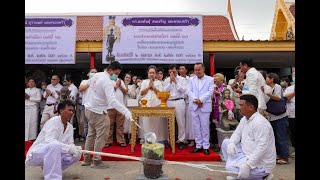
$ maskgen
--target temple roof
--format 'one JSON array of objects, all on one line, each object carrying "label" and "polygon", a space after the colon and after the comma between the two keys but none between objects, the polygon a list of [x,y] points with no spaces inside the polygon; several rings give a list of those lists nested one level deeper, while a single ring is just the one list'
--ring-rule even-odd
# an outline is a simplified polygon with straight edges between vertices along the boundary
[{"label": "temple roof", "polygon": [[289,8],[290,13],[292,14],[295,19],[295,4],[292,4]]},{"label": "temple roof", "polygon": [[[215,15],[211,16],[203,16],[203,40],[207,41],[214,40],[235,40],[237,39],[232,30],[233,25],[232,27],[231,23],[227,17],[222,15]],[[79,16],[78,15],[77,20],[76,41],[102,41],[103,33],[103,16]]]}]

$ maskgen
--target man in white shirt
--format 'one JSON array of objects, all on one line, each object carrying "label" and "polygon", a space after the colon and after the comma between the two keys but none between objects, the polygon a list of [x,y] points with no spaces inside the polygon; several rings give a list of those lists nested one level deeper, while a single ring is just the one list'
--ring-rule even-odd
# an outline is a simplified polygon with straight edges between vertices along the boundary
[{"label": "man in white shirt", "polygon": [[30,78],[28,82],[28,88],[25,89],[25,141],[31,140],[35,140],[37,136],[38,132],[38,121],[39,107],[39,103],[41,99],[41,94],[40,89],[36,88],[34,79]]},{"label": "man in white shirt", "polygon": [[233,133],[230,139],[225,139],[222,143],[222,153],[224,158],[226,162],[226,170],[231,171],[239,172],[237,177],[229,176],[228,175],[227,179],[262,179],[272,176],[272,171],[276,165],[276,156],[275,139],[273,129],[270,124],[268,120],[264,118],[261,114],[257,112],[258,104],[258,99],[253,95],[248,94],[240,96],[240,111],[243,116],[239,124],[236,129]]},{"label": "man in white shirt", "polygon": [[70,99],[76,102],[76,100],[78,92],[78,88],[74,85],[70,74],[68,74],[68,76],[67,74],[63,80],[63,85],[68,87],[68,88],[70,92],[69,96],[67,97]]},{"label": "man in white shirt", "polygon": [[[126,147],[126,143],[124,135],[124,126],[125,118],[123,114],[110,105],[107,108],[108,115],[110,120],[110,129],[109,134],[106,135],[106,143],[105,147],[108,147],[112,145],[113,141],[113,135],[114,129],[116,132],[116,140],[121,147]],[[128,88],[124,85],[126,84],[119,78],[117,77],[113,77],[116,79],[112,79],[112,82],[114,89],[115,98],[123,105],[125,105],[124,100],[124,94],[125,96],[128,92]],[[111,69],[110,69],[106,72],[110,73]],[[114,123],[116,123],[116,127],[115,128]],[[130,120],[127,122],[131,122]],[[120,71],[119,74],[121,73]]]},{"label": "man in white shirt", "polygon": [[[191,111],[189,108],[189,100],[188,93],[187,90],[184,94],[184,98],[186,106],[185,115],[186,122],[185,129],[185,139],[188,140],[189,140],[189,142],[188,146],[191,147],[195,145],[195,140],[193,128],[192,122]],[[188,86],[190,78],[187,74],[188,71],[185,64],[179,66],[179,74],[181,78],[184,78],[187,83]]]},{"label": "man in white shirt", "polygon": [[43,170],[44,180],[50,180],[54,179],[58,180],[62,180],[62,172],[74,163],[80,160],[81,156],[81,146],[75,146],[73,138],[73,127],[68,121],[70,120],[74,113],[75,104],[71,100],[66,100],[59,103],[58,108],[58,112],[59,116],[52,117],[43,127],[39,135],[33,144],[29,149],[27,154],[25,163],[31,166],[41,166]]},{"label": "man in white shirt", "polygon": [[42,129],[45,123],[52,117],[56,116],[58,114],[54,114],[54,106],[58,99],[59,99],[59,94],[57,93],[58,91],[59,93],[63,86],[59,83],[60,81],[60,80],[59,76],[55,74],[56,75],[52,75],[51,82],[52,83],[48,85],[43,94],[43,97],[46,98],[46,105],[44,108],[41,119],[40,125],[41,129]]},{"label": "man in white shirt", "polygon": [[[68,74],[63,77],[63,86],[66,86],[70,92],[68,96],[68,99],[73,100],[76,104],[77,99],[78,89],[73,83],[73,81],[70,74]],[[72,123],[75,128],[74,134],[74,138],[77,140],[79,140],[83,131],[83,129],[80,125],[80,119],[76,118],[77,121],[73,121],[75,120],[75,117],[73,116],[70,122],[71,123]],[[58,92],[59,95],[62,92]],[[77,112],[74,113],[75,116]]]},{"label": "man in white shirt", "polygon": [[170,107],[175,107],[175,115],[178,127],[178,141],[177,141],[179,144],[178,148],[182,150],[184,149],[184,142],[186,141],[185,136],[185,132],[186,118],[185,120],[186,109],[185,111],[186,105],[184,99],[184,93],[187,92],[188,86],[186,79],[183,78],[177,75],[178,74],[177,70],[177,66],[173,64],[169,65],[169,73],[170,77],[166,78],[164,82],[164,91],[166,92],[170,92],[170,95],[167,101],[167,106]]},{"label": "man in white shirt", "polygon": [[[100,152],[105,145],[105,138],[108,133],[109,135],[110,125],[110,120],[107,113],[107,107],[110,105],[120,112],[124,114],[126,119],[132,119],[132,115],[130,111],[116,99],[114,94],[114,90],[110,76],[113,78],[117,77],[122,68],[120,62],[114,61],[108,66],[107,70],[111,69],[108,74],[107,71],[96,73],[93,77],[89,79],[87,85],[84,84],[80,85],[79,90],[82,91],[86,88],[90,95],[84,105],[86,109],[85,114],[88,120],[88,124],[89,126],[87,138],[85,144],[85,150],[92,150],[93,147],[96,152]],[[93,155],[93,161],[90,157],[90,154],[84,154],[84,160],[81,165],[86,166],[91,165],[92,168],[108,168],[108,165],[104,164],[101,160],[101,155]]]},{"label": "man in white shirt", "polygon": [[[85,139],[88,133],[88,121],[85,115],[85,107],[84,105],[88,96],[89,96],[86,90],[83,90],[81,93],[79,90],[79,95],[77,103],[77,118],[78,118],[80,122],[80,126],[83,126],[83,134],[79,134],[82,135],[82,138],[80,138],[80,141],[86,140]],[[97,69],[93,68],[91,69],[90,69],[87,75],[89,79],[94,76],[95,73],[97,73]],[[81,81],[80,85],[83,84],[87,84],[88,80],[86,79],[85,79]]]},{"label": "man in white shirt", "polygon": [[263,88],[266,84],[266,83],[265,79],[261,73],[254,68],[254,65],[252,59],[242,59],[240,62],[240,68],[243,74],[244,72],[246,76],[245,83],[242,89],[242,94],[251,94],[255,96],[258,100],[258,112],[263,113],[267,109],[266,102],[264,94],[261,89],[262,86]]}]

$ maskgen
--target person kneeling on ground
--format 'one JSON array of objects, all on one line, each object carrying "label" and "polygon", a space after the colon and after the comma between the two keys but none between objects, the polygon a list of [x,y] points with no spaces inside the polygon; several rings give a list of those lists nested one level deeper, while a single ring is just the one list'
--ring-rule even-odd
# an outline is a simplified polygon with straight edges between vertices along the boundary
[{"label": "person kneeling on ground", "polygon": [[228,176],[227,179],[270,179],[272,175],[272,171],[276,165],[276,150],[274,133],[269,121],[257,112],[258,104],[258,99],[253,95],[248,95],[240,96],[240,112],[243,116],[238,126],[229,139],[225,139],[222,143],[222,153],[226,163],[226,170],[231,171],[238,172],[238,177]]},{"label": "person kneeling on ground", "polygon": [[74,132],[73,127],[68,121],[72,118],[75,110],[75,103],[71,100],[62,100],[58,105],[58,110],[59,116],[52,117],[44,126],[41,131],[37,138],[33,144],[30,148],[26,156],[26,164],[33,166],[41,166],[43,170],[44,180],[58,179],[62,180],[62,172],[71,165],[76,162],[80,160],[81,156],[81,146],[75,146],[73,136]]}]

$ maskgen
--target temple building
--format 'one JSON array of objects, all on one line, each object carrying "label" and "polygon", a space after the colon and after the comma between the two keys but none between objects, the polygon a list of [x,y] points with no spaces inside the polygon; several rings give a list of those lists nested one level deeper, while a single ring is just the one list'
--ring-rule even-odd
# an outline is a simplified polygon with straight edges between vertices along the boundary
[{"label": "temple building", "polygon": [[[250,58],[254,59],[257,68],[264,69],[268,71],[277,73],[281,76],[289,75],[292,69],[295,65],[295,3],[287,3],[283,0],[276,0],[276,4],[271,34],[269,40],[251,40],[247,41],[239,39],[237,32],[235,28],[230,0],[228,1],[226,13],[218,14],[202,15],[203,33],[203,61],[206,67],[206,74],[212,75],[217,72],[221,72],[225,74],[228,79],[234,77],[233,73],[234,69],[242,58]],[[80,79],[80,75],[86,75],[89,68],[97,67],[99,71],[106,67],[102,62],[102,56],[103,20],[103,16],[77,16],[76,29],[76,60],[75,64],[64,65],[60,64],[56,65],[30,65],[32,64],[25,65],[26,75],[32,75],[34,69],[41,69],[49,78],[52,72],[76,74],[78,79],[75,79],[75,85]],[[124,64],[124,69],[121,74],[130,71],[145,77],[147,67],[151,64],[136,64],[134,65]],[[154,64],[160,66],[167,72],[168,64]],[[190,64],[186,66],[193,71],[193,65]]]}]

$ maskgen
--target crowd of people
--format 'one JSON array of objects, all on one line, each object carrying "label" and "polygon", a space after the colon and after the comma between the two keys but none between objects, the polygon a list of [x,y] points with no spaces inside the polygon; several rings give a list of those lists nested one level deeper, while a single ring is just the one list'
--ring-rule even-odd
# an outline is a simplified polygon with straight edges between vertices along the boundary
[{"label": "crowd of people", "polygon": [[[157,96],[157,92],[171,92],[167,102],[167,107],[175,107],[175,117],[177,125],[177,137],[178,149],[183,150],[186,146],[195,147],[190,153],[202,153],[209,155],[211,149],[217,152],[221,151],[227,163],[226,169],[239,172],[238,178],[263,177],[270,175],[275,164],[289,164],[289,138],[293,147],[295,146],[295,72],[292,73],[292,82],[287,76],[280,79],[278,74],[259,71],[255,68],[252,59],[243,59],[235,69],[235,77],[227,83],[225,76],[221,73],[216,73],[212,77],[205,74],[205,68],[203,63],[195,63],[192,71],[187,69],[185,65],[179,65],[172,64],[168,66],[168,77],[162,77],[166,73],[162,68],[152,65],[147,70],[147,78],[142,78],[126,71],[122,79],[119,76],[122,70],[122,65],[118,61],[111,62],[109,66],[101,72],[91,68],[88,73],[88,79],[83,80],[78,88],[74,85],[71,75],[64,75],[61,85],[59,76],[55,74],[51,76],[51,83],[41,82],[41,88],[37,88],[34,77],[28,77],[25,92],[25,141],[35,141],[28,152],[26,162],[31,165],[38,165],[43,166],[45,177],[60,177],[62,171],[74,162],[78,160],[81,147],[74,146],[74,141],[85,141],[85,150],[94,150],[98,152],[115,144],[125,148],[130,141],[138,141],[144,144],[144,133],[139,129],[138,139],[131,139],[131,106],[137,106],[142,98],[147,99],[147,107],[154,107],[159,106],[161,102]],[[166,118],[158,117],[140,117],[139,124],[146,132],[154,132],[157,137],[157,141],[164,144],[166,148],[170,148],[168,125]],[[101,161],[101,156],[95,154],[91,159],[89,154],[84,154],[84,160],[81,165],[96,168],[108,168],[107,164]],[[229,128],[233,127],[234,132],[229,139],[225,139],[220,148],[218,140],[217,129],[222,125]],[[68,153],[72,156],[61,156],[55,161],[62,161],[68,159],[66,164],[52,166],[48,163],[43,163],[47,156],[56,153]],[[286,102],[286,111],[280,114],[272,114],[270,110],[271,101],[279,101],[284,98]],[[68,88],[68,101],[60,100],[63,86]],[[234,108],[226,109],[226,100],[234,102]],[[72,124],[76,130],[71,132]]]}]

